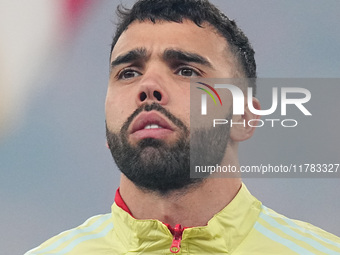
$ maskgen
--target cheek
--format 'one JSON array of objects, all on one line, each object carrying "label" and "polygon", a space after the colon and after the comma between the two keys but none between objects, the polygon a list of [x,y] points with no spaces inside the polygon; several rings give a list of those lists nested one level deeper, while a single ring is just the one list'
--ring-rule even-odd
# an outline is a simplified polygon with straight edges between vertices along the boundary
[{"label": "cheek", "polygon": [[190,94],[188,93],[185,93],[181,94],[176,94],[174,102],[174,107],[169,111],[173,111],[172,113],[182,121],[183,121],[186,126],[189,127],[190,127]]},{"label": "cheek", "polygon": [[128,99],[121,96],[116,96],[108,91],[105,104],[105,110],[106,120],[108,127],[111,131],[118,132],[119,132],[122,126],[128,117],[131,113],[131,106],[129,106],[129,101]]}]

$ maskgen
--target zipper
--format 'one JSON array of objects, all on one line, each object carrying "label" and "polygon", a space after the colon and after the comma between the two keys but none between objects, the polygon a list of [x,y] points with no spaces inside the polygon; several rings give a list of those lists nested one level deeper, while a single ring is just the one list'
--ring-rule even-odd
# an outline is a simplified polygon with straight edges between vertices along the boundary
[{"label": "zipper", "polygon": [[182,238],[182,234],[184,229],[182,228],[180,224],[176,224],[175,228],[170,232],[172,232],[174,237],[172,243],[171,248],[170,246],[170,251],[173,253],[178,253],[180,251],[180,247]]}]

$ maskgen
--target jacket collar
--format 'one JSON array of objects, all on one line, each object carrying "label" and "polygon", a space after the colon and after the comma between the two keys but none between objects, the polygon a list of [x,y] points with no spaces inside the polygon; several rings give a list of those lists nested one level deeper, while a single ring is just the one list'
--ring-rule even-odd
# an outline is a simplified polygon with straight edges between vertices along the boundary
[{"label": "jacket collar", "polygon": [[[250,231],[257,220],[261,207],[261,203],[254,197],[250,193],[243,183],[242,186],[235,198],[223,209],[219,212],[210,220],[206,226],[193,227],[184,229],[181,242],[181,253],[189,252],[193,254],[208,254],[213,251],[215,254],[231,252],[238,246]],[[174,237],[167,225],[157,220],[139,220],[134,218],[121,197],[118,189],[116,193],[115,202],[112,206],[112,216],[117,240],[127,251],[141,252],[151,254],[163,251],[168,253]]]}]

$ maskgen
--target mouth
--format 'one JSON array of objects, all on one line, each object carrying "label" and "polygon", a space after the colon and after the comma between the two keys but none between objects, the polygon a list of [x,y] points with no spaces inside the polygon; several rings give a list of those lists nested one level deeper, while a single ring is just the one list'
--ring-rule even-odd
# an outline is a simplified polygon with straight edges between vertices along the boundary
[{"label": "mouth", "polygon": [[164,139],[168,138],[174,131],[175,127],[164,117],[159,113],[155,111],[149,112],[143,112],[139,114],[136,118],[131,124],[131,128],[129,134],[132,140],[136,140],[136,141],[147,138]]}]

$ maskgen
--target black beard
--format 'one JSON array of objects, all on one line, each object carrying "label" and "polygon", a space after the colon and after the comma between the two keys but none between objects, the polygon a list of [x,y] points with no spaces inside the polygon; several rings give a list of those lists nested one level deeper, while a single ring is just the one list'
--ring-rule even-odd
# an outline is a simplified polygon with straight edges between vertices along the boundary
[{"label": "black beard", "polygon": [[[157,192],[161,195],[165,195],[174,190],[186,189],[194,185],[198,185],[204,181],[204,178],[190,178],[190,166],[194,167],[190,162],[190,156],[194,157],[191,162],[195,162],[195,165],[213,165],[222,161],[229,137],[229,128],[212,128],[205,130],[197,130],[191,134],[191,139],[189,130],[183,122],[157,103],[153,103],[150,105],[143,105],[136,110],[126,121],[118,134],[111,132],[106,125],[106,134],[109,147],[112,155],[118,167],[122,173],[138,187],[145,190]],[[178,140],[173,145],[169,145],[163,141],[158,139],[150,138],[143,139],[135,146],[130,145],[128,141],[127,132],[128,128],[135,117],[142,111],[151,111],[153,110],[158,111],[169,119],[175,125],[181,130]],[[214,145],[210,146],[212,141],[221,141],[217,147]],[[190,154],[190,146],[192,151],[191,156]]]}]

